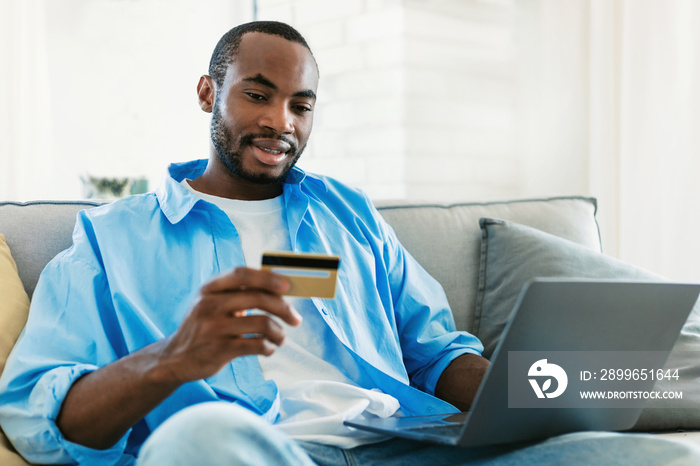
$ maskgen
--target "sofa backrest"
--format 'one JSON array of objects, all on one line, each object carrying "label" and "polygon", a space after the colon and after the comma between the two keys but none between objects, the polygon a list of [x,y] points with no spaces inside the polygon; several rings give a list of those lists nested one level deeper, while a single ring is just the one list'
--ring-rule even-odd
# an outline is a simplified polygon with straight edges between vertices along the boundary
[{"label": "sofa backrest", "polygon": [[100,205],[100,202],[84,201],[32,201],[23,203],[15,202],[0,202],[0,233],[4,234],[8,246],[17,265],[19,275],[29,296],[31,297],[41,272],[45,266],[55,255],[71,246],[72,242],[72,233],[75,225],[77,212],[84,209]]},{"label": "sofa backrest", "polygon": [[[499,218],[527,225],[576,242],[600,251],[600,238],[595,218],[596,204],[595,199],[578,197],[559,197],[555,198],[484,203],[435,204],[404,201],[377,201],[377,207],[407,249],[443,286],[453,311],[458,328],[471,331],[475,306],[480,256],[481,233],[478,221],[481,217]],[[95,207],[100,202],[82,201],[34,201],[25,203],[7,202],[0,203],[0,233],[4,234],[17,265],[20,277],[31,298],[41,271],[51,258],[71,245],[71,237],[78,210]]]},{"label": "sofa backrest", "polygon": [[394,229],[399,239],[405,247],[429,273],[439,281],[445,290],[458,329],[472,331],[476,302],[482,235],[479,223],[479,218],[495,218],[523,224],[575,242],[601,252],[600,234],[595,216],[597,207],[596,199],[581,197],[555,197],[553,198],[479,203],[433,204],[404,201],[385,201],[376,203],[381,214]]}]

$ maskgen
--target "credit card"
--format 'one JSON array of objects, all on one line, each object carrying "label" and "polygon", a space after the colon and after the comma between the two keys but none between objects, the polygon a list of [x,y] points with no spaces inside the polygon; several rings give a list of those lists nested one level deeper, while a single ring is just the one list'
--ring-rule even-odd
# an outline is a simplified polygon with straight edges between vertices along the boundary
[{"label": "credit card", "polygon": [[333,255],[298,253],[283,251],[270,251],[263,253],[262,262],[262,269],[282,275],[290,281],[291,286],[286,295],[300,297],[334,298],[335,294],[337,274],[341,257]]}]

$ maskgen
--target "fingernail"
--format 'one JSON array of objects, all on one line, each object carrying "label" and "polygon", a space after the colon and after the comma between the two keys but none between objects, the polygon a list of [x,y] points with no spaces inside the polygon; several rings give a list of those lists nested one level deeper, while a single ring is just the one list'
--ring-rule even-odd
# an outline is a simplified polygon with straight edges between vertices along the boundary
[{"label": "fingernail", "polygon": [[299,312],[292,306],[291,307],[291,311],[293,315],[298,321],[300,324],[303,320],[303,318]]},{"label": "fingernail", "polygon": [[291,286],[289,281],[284,278],[280,277],[278,278],[277,279],[277,288],[282,292],[286,292],[289,288]]}]

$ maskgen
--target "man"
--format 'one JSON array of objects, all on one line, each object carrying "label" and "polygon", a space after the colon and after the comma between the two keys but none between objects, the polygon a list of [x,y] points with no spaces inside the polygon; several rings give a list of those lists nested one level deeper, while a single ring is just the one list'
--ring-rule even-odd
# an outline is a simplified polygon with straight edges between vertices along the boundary
[{"label": "man", "polygon": [[[0,386],[0,422],[17,449],[33,463],[131,464],[137,455],[142,464],[342,464],[346,457],[365,465],[390,460],[454,464],[458,461],[505,461],[507,449],[459,449],[417,445],[343,427],[343,418],[448,412],[468,408],[488,364],[475,337],[456,330],[441,287],[407,254],[365,195],[332,179],[306,174],[294,166],[310,136],[319,72],[306,42],[294,29],[278,22],[255,22],[236,27],[222,38],[213,54],[208,76],[201,77],[197,88],[201,109],[212,114],[210,159],[173,165],[158,192],[131,198],[79,214],[72,247],[49,263],[36,289],[27,327],[6,367]],[[269,249],[340,254],[338,291],[334,300],[281,298],[290,284],[280,276],[259,270],[261,251]],[[590,442],[626,453],[624,438],[582,439],[571,437],[514,452],[513,461],[540,460],[554,449],[564,453],[590,448]],[[684,455],[683,447],[672,445],[664,449]]]}]

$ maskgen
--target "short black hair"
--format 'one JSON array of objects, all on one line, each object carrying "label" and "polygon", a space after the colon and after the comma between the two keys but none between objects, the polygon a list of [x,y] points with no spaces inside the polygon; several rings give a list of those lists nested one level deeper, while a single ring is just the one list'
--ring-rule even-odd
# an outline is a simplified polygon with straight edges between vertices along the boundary
[{"label": "short black hair", "polygon": [[210,60],[209,69],[209,73],[218,87],[222,87],[225,77],[227,68],[233,61],[237,53],[243,35],[250,32],[260,32],[268,34],[280,36],[290,41],[301,44],[311,52],[310,48],[303,36],[295,29],[291,26],[285,23],[274,21],[255,21],[236,26],[223,35],[217,44]]}]

